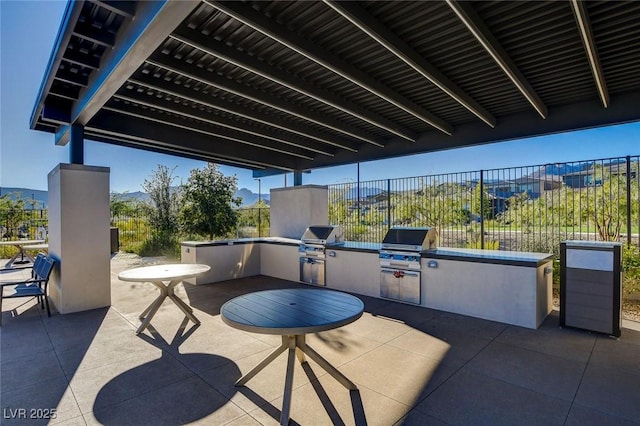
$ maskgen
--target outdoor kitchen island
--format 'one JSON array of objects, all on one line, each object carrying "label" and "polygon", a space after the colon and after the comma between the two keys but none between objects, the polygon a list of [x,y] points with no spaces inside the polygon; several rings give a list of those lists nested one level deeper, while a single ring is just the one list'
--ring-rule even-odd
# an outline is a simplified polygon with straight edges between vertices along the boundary
[{"label": "outdoor kitchen island", "polygon": [[[420,306],[535,329],[552,310],[552,270],[553,254],[448,248],[438,248],[421,252]],[[205,263],[212,267],[210,273],[192,280],[191,284],[203,284],[260,274],[299,282],[299,263],[298,246],[300,240],[270,237],[223,241],[182,243],[182,263]],[[326,288],[380,298],[380,285],[379,244],[347,241],[338,245],[326,245]]]}]

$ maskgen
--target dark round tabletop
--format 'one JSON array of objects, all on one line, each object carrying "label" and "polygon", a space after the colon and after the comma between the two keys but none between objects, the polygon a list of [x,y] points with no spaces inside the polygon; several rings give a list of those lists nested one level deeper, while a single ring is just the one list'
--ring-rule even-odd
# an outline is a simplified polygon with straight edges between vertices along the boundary
[{"label": "dark round tabletop", "polygon": [[243,295],[228,301],[221,308],[221,318],[228,326],[247,331],[265,334],[288,335],[299,335],[329,330],[340,327],[355,321],[362,315],[364,307],[363,301],[354,296],[337,291],[322,289],[278,289],[255,292]]}]

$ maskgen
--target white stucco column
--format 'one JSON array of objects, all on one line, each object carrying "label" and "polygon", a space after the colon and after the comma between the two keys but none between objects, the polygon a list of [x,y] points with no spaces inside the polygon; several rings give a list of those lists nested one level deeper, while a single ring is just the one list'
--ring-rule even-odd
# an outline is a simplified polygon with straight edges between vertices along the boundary
[{"label": "white stucco column", "polygon": [[300,238],[308,226],[315,225],[328,225],[328,187],[317,185],[301,185],[291,187],[271,189],[270,194],[270,236],[293,238]]},{"label": "white stucco column", "polygon": [[110,306],[111,302],[110,281],[110,245],[109,168],[74,164],[60,164],[48,174],[49,220],[49,254],[58,261],[49,285],[50,297],[59,312],[63,314]]}]

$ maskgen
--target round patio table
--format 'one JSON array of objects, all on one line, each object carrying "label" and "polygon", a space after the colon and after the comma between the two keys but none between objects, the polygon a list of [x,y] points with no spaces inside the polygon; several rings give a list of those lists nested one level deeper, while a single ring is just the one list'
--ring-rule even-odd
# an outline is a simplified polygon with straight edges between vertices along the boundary
[{"label": "round patio table", "polygon": [[[6,268],[10,268],[14,264],[28,263],[24,259],[25,255],[32,264],[34,261],[33,257],[25,251],[25,246],[37,244],[42,244],[46,242],[43,240],[34,239],[32,240],[20,240],[0,241],[0,245],[10,245],[16,247],[18,251],[5,265]],[[21,259],[19,262],[17,259],[19,256]]]},{"label": "round patio table", "polygon": [[300,363],[306,363],[305,353],[346,388],[352,390],[357,389],[356,385],[348,379],[305,342],[305,335],[333,329],[352,323],[362,316],[364,305],[362,301],[356,297],[345,293],[324,289],[277,289],[256,292],[243,295],[230,300],[223,305],[220,311],[222,320],[229,326],[246,331],[265,334],[282,335],[282,344],[274,351],[236,382],[235,386],[242,386],[281,354],[288,349],[288,358],[280,423],[284,425],[288,424],[292,389],[295,358],[296,353]]},{"label": "round patio table", "polygon": [[148,282],[154,285],[160,290],[160,294],[142,313],[139,317],[142,321],[135,334],[141,333],[149,324],[151,320],[167,297],[171,299],[185,314],[188,318],[196,324],[200,324],[200,322],[193,314],[193,310],[174,293],[175,286],[187,278],[192,278],[210,270],[209,265],[197,264],[167,264],[142,267],[127,270],[119,273],[118,277],[121,281],[138,282]]}]

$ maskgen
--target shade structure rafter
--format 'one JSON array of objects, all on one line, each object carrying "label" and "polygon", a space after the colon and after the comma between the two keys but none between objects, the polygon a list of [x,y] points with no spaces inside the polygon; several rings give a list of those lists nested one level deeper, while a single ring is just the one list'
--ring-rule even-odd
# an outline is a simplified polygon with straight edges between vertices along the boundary
[{"label": "shade structure rafter", "polygon": [[320,135],[309,130],[307,126],[303,126],[271,115],[267,116],[256,113],[256,112],[238,105],[215,97],[209,96],[201,90],[195,91],[167,81],[159,78],[154,79],[134,76],[128,82],[146,87],[152,90],[158,91],[166,96],[172,96],[187,100],[205,107],[228,113],[237,117],[297,135],[304,138],[308,138],[320,143],[333,147],[348,150],[353,152],[357,152],[353,145],[347,141],[327,135]]},{"label": "shade structure rafter", "polygon": [[[194,129],[157,119],[149,114],[144,119],[134,116],[127,112],[125,107],[119,109],[105,108],[84,128],[89,129],[94,133],[100,133],[102,128],[105,135],[113,133],[125,138],[150,142],[156,140],[165,148],[175,145],[174,139],[180,135],[189,137],[182,142],[181,146],[190,151],[208,153],[213,156],[262,165],[269,168],[291,171],[299,168],[296,156],[285,156],[276,151],[266,150],[248,150],[246,145],[239,143],[225,143],[222,138],[213,139],[205,132],[194,131]],[[131,133],[137,136],[134,138],[130,138]],[[154,122],[153,127],[148,124]]]},{"label": "shade structure rafter", "polygon": [[416,136],[413,132],[402,128],[389,120],[350,102],[332,93],[320,89],[297,77],[284,72],[268,65],[254,57],[245,54],[229,46],[206,37],[196,32],[183,29],[179,29],[169,36],[174,40],[228,62],[234,66],[244,69],[273,82],[320,102],[397,136],[410,141],[414,141]]},{"label": "shade structure rafter", "polygon": [[496,121],[495,117],[463,91],[454,83],[423,57],[416,53],[409,45],[369,14],[355,2],[344,1],[324,0],[325,3],[339,14],[368,35],[432,83],[491,127],[495,127]]},{"label": "shade structure rafter", "polygon": [[218,75],[210,73],[199,68],[190,67],[183,62],[167,55],[155,55],[146,61],[147,63],[203,83],[216,87],[274,109],[307,120],[312,123],[343,134],[347,136],[378,147],[384,147],[383,143],[379,141],[379,138],[365,131],[360,130],[349,124],[320,114],[307,108],[295,106],[276,97],[259,91],[253,91],[243,84],[226,79]]},{"label": "shade structure rafter", "polygon": [[87,0],[68,2],[32,112],[30,128],[52,134],[55,144],[66,145],[72,130],[84,128],[85,138],[248,168],[258,177],[275,173],[316,169],[616,124],[640,121],[640,78],[640,2],[595,0],[581,2],[488,0],[479,2],[449,0],[421,2],[399,0],[394,2],[322,0],[295,2],[243,0],[135,1]]},{"label": "shade structure rafter", "polygon": [[454,0],[446,0],[450,7],[482,46],[494,60],[536,111],[542,118],[546,118],[548,114],[547,108],[541,99],[501,45],[496,39],[486,25],[474,10],[472,5],[465,2]]},{"label": "shade structure rafter", "polygon": [[609,95],[606,82],[600,61],[594,37],[586,4],[577,0],[571,0],[572,7],[583,43],[585,47],[585,51],[593,74],[594,80],[604,107],[609,107]]},{"label": "shade structure rafter", "polygon": [[164,111],[176,115],[219,126],[243,133],[247,134],[249,138],[253,136],[262,139],[274,141],[278,143],[287,145],[318,154],[329,156],[333,156],[331,152],[324,151],[305,145],[303,141],[296,141],[288,138],[282,135],[276,135],[265,130],[252,128],[245,123],[241,123],[227,117],[221,116],[211,116],[208,112],[196,107],[184,105],[180,100],[176,101],[162,100],[153,95],[140,95],[133,97],[133,93],[127,94],[121,92],[113,96],[117,99],[130,102]]},{"label": "shade structure rafter", "polygon": [[[433,114],[377,81],[364,72],[338,57],[324,50],[319,49],[313,43],[275,23],[241,2],[203,0],[209,5],[220,10],[245,24],[275,40],[292,50],[328,69],[364,89],[419,119],[446,134],[450,135],[453,131],[452,126]],[[403,133],[393,132],[402,138],[407,136]]]},{"label": "shade structure rafter", "polygon": [[212,137],[218,140],[245,145],[268,151],[272,151],[286,157],[288,156],[301,158],[307,160],[313,160],[314,157],[299,149],[293,150],[275,144],[261,138],[253,137],[249,137],[241,132],[216,126],[212,126],[207,123],[197,119],[190,119],[185,116],[180,116],[169,113],[153,108],[148,108],[140,112],[140,108],[126,103],[119,103],[114,107],[111,103],[103,108],[104,110],[111,111],[132,116],[147,121],[159,124],[166,124],[193,133],[198,133]]}]

